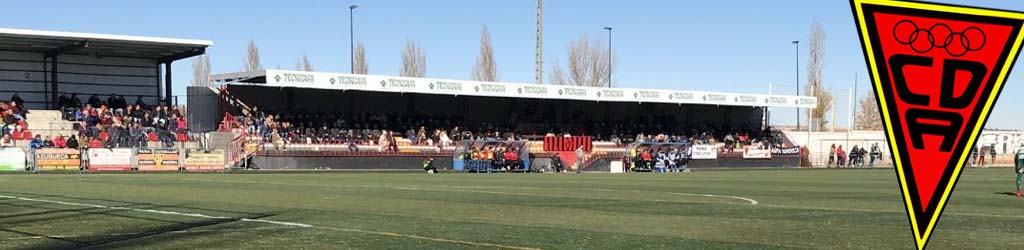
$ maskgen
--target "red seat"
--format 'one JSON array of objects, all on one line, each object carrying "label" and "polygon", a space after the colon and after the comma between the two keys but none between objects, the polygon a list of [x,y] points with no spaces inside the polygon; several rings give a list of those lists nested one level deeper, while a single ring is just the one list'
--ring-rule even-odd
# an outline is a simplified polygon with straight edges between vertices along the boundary
[{"label": "red seat", "polygon": [[100,132],[99,137],[101,141],[107,141],[109,138],[109,133],[105,131],[104,132]]},{"label": "red seat", "polygon": [[15,140],[20,140],[24,139],[23,134],[24,133],[13,132],[11,137]]},{"label": "red seat", "polygon": [[24,130],[23,132],[22,130],[22,137],[25,139],[31,139],[33,138],[33,134],[29,131],[28,130]]},{"label": "red seat", "polygon": [[158,141],[158,137],[156,133],[151,132],[146,136],[148,136],[148,140],[152,142],[156,142]]}]

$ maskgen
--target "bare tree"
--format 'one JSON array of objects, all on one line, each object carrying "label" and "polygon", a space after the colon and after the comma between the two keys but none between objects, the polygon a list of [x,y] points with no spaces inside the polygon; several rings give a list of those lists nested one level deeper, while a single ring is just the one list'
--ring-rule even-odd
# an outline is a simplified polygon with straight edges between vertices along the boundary
[{"label": "bare tree", "polygon": [[557,57],[551,65],[551,69],[549,73],[549,84],[558,85],[567,85],[567,79],[565,75],[564,70],[561,65],[559,65]]},{"label": "bare tree", "polygon": [[310,72],[315,71],[307,55],[304,53],[301,58],[297,61],[296,68],[297,71],[305,71]]},{"label": "bare tree", "polygon": [[366,59],[364,46],[362,42],[359,42],[355,49],[354,59],[355,63],[354,72],[356,74],[368,74],[368,65]]},{"label": "bare tree", "polygon": [[402,54],[402,67],[400,70],[400,75],[404,77],[426,77],[426,57],[423,51],[415,41],[411,40],[408,40]]},{"label": "bare tree", "polygon": [[828,122],[825,116],[832,108],[832,104],[833,96],[830,91],[822,87],[823,83],[822,73],[825,37],[827,37],[819,22],[815,21],[811,26],[808,62],[808,75],[805,90],[809,95],[817,98],[818,104],[811,114],[811,126],[817,126],[818,131],[824,129]]},{"label": "bare tree", "polygon": [[253,72],[258,71],[263,69],[263,67],[260,63],[260,58],[259,51],[254,40],[250,40],[247,50],[247,54],[243,62],[244,67],[242,71],[249,72]]},{"label": "bare tree", "polygon": [[193,86],[205,86],[207,87],[211,86],[210,69],[209,58],[207,54],[202,55],[192,59],[193,73]]},{"label": "bare tree", "polygon": [[576,86],[589,86],[591,81],[591,73],[590,71],[591,57],[587,54],[591,52],[589,48],[589,36],[585,34],[570,44],[568,52],[568,72],[569,78],[567,82]]},{"label": "bare tree", "polygon": [[481,38],[480,53],[477,58],[476,63],[473,69],[473,79],[477,81],[498,82],[499,78],[497,71],[493,48],[491,42],[491,38],[487,26],[483,26],[481,33]]},{"label": "bare tree", "polygon": [[875,98],[874,89],[871,92],[863,97],[859,101],[857,110],[855,127],[858,129],[867,130],[882,130],[883,128],[881,117],[879,112],[879,108]]},{"label": "bare tree", "polygon": [[[615,64],[613,55],[609,54],[602,41],[598,40],[591,43],[588,35],[584,34],[570,44],[568,51],[568,76],[557,79],[556,76],[561,74],[556,74],[553,71],[549,76],[553,84],[565,84],[579,86],[592,86],[599,87],[608,85],[609,73],[613,71]],[[552,66],[552,70],[562,70],[557,64]],[[611,59],[612,65],[608,64]]]}]

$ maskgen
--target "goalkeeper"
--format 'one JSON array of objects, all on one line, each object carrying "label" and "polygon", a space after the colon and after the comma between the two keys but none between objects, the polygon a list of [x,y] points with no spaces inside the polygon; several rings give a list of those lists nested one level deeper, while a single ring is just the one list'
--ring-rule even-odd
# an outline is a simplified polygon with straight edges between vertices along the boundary
[{"label": "goalkeeper", "polygon": [[433,174],[437,173],[437,170],[433,165],[434,158],[429,158],[423,161],[423,169],[429,174]]}]

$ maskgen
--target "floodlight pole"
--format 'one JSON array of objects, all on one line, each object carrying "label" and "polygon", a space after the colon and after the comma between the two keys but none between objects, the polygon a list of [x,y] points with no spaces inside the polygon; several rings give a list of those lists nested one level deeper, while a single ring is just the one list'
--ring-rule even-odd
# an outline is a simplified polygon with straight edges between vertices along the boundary
[{"label": "floodlight pole", "polygon": [[611,88],[612,86],[612,34],[612,27],[604,27],[604,29],[608,31],[609,40],[608,49],[608,86],[606,87]]},{"label": "floodlight pole", "polygon": [[354,57],[354,19],[353,17],[354,13],[354,9],[358,8],[358,5],[351,5],[349,6],[350,12],[350,63],[351,61],[350,69],[350,73],[355,74],[354,69],[355,64]]}]

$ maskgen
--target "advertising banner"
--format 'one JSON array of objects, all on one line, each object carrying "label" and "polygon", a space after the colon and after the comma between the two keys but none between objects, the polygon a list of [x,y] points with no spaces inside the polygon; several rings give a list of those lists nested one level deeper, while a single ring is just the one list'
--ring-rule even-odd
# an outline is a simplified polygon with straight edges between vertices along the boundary
[{"label": "advertising banner", "polygon": [[138,149],[136,156],[137,162],[137,169],[140,171],[179,171],[180,157],[178,149]]},{"label": "advertising banner", "polygon": [[743,159],[771,159],[771,150],[758,148],[757,147],[745,146],[743,152]]},{"label": "advertising banner", "polygon": [[713,145],[693,145],[691,148],[691,159],[717,159],[717,148]]},{"label": "advertising banner", "polygon": [[451,95],[458,96],[462,95],[479,96],[575,100],[593,100],[605,102],[645,102],[683,104],[703,104],[741,106],[756,106],[813,108],[817,106],[817,99],[813,97],[708,92],[652,89],[613,88],[570,86],[553,86],[522,83],[495,83],[472,81],[372,75],[358,75],[338,73],[277,70],[265,70],[266,83],[256,83],[252,85],[342,90],[354,90]]},{"label": "advertising banner", "polygon": [[796,156],[800,154],[800,147],[795,146],[793,147],[780,147],[772,148],[770,153],[774,156]]},{"label": "advertising banner", "polygon": [[81,154],[79,150],[75,149],[43,148],[45,149],[37,149],[34,152],[36,170],[79,170],[81,165]]},{"label": "advertising banner", "polygon": [[88,171],[131,171],[132,167],[132,149],[128,148],[93,148],[88,150]]},{"label": "advertising banner", "polygon": [[26,166],[26,154],[19,148],[0,148],[0,171],[24,171]]},{"label": "advertising banner", "polygon": [[188,149],[185,151],[184,166],[185,171],[222,171],[226,169],[225,158],[225,154],[222,149],[210,150]]}]

